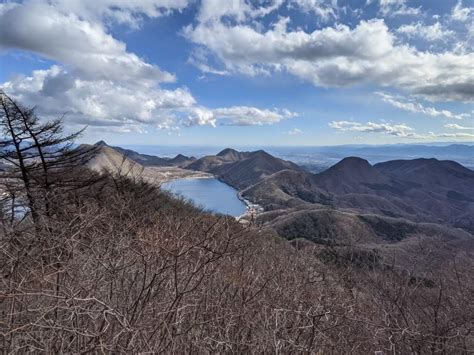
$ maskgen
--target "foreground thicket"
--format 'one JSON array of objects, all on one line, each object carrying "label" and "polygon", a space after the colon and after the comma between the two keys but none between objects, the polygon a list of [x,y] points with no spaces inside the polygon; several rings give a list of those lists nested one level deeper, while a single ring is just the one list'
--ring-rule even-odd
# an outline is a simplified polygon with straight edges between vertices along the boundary
[{"label": "foreground thicket", "polygon": [[[120,176],[104,175],[101,179],[79,166],[57,175],[58,183],[45,195],[41,184],[35,184],[31,191],[37,216],[32,218],[30,209],[23,218],[2,217],[0,238],[0,347],[5,354],[32,351],[50,353],[110,352],[158,352],[179,353],[240,352],[273,353],[307,352],[326,354],[383,352],[396,354],[467,353],[473,349],[472,325],[474,320],[472,262],[461,254],[430,271],[431,255],[435,244],[421,244],[410,269],[400,270],[382,261],[375,253],[349,245],[342,247],[327,246],[296,248],[285,241],[252,227],[244,227],[231,218],[206,214],[182,201],[176,200],[143,182]],[[91,184],[74,189],[58,181],[74,176]]]},{"label": "foreground thicket", "polygon": [[64,208],[64,212],[39,233],[31,228],[2,231],[0,255],[1,275],[0,314],[1,347],[7,352],[34,350],[60,353],[99,350],[115,352],[190,352],[229,351],[281,352],[364,353],[379,350],[389,353],[465,353],[472,348],[473,292],[469,265],[451,261],[444,270],[419,279],[365,263],[357,266],[355,253],[348,249],[332,252],[340,261],[323,263],[310,248],[298,250],[281,241],[241,226],[230,218],[206,215],[143,184],[120,178],[110,181],[95,194]]}]

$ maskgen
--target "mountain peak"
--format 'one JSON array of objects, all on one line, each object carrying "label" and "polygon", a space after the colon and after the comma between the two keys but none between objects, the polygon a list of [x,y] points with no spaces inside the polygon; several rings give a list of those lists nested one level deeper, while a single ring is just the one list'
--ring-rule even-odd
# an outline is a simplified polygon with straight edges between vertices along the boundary
[{"label": "mountain peak", "polygon": [[362,180],[366,179],[371,180],[374,176],[379,174],[374,168],[367,160],[357,157],[348,157],[343,159],[320,175],[325,175],[335,177],[335,176],[344,177],[351,180]]},{"label": "mountain peak", "polygon": [[216,155],[219,156],[225,156],[230,155],[239,154],[239,152],[234,149],[230,148],[226,148],[224,149]]},{"label": "mountain peak", "polygon": [[356,168],[371,168],[372,166],[368,161],[362,158],[356,157],[346,157],[336,164],[334,167],[341,167],[353,169]]},{"label": "mountain peak", "polygon": [[253,154],[256,155],[270,156],[270,154],[263,150],[256,150],[258,151],[254,151]]},{"label": "mountain peak", "polygon": [[108,144],[103,140],[101,140],[97,142],[93,145],[99,147],[108,146]]},{"label": "mountain peak", "polygon": [[[440,177],[440,175],[451,174],[454,172],[461,174],[472,176],[473,175],[473,171],[454,161],[446,160],[440,160],[433,158],[417,158],[419,159],[407,160],[395,160],[376,164],[374,167],[378,170],[382,172],[406,177],[415,174],[421,179],[425,181],[428,179],[436,179]],[[420,174],[424,174],[424,178],[420,178]]]},{"label": "mountain peak", "polygon": [[377,171],[367,160],[356,157],[347,157],[325,171],[317,175],[317,179],[320,186],[334,193],[343,194],[354,192],[359,192],[363,190],[365,184],[370,183],[385,184],[388,179]]}]

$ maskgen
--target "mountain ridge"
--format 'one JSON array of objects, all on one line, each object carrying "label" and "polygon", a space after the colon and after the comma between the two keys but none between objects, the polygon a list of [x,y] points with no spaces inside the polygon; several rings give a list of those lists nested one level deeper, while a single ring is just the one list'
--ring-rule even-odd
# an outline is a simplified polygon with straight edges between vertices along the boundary
[{"label": "mountain ridge", "polygon": [[102,140],[95,143],[94,145],[100,147],[105,146],[114,149],[122,154],[129,159],[143,166],[156,167],[165,167],[167,166],[184,167],[189,164],[197,159],[193,157],[188,157],[182,154],[178,154],[172,158],[164,158],[153,155],[139,153],[133,150],[124,148],[117,146],[112,146],[108,145],[105,141]]},{"label": "mountain ridge", "polygon": [[[472,231],[474,225],[470,214],[474,215],[474,172],[455,162],[432,159],[420,159],[380,163],[373,166],[363,159],[348,157],[321,173],[317,174],[303,172],[304,177],[286,174],[273,174],[254,186],[242,192],[244,197],[262,204],[271,209],[316,204],[329,204],[336,208],[346,208],[393,217],[408,218],[409,220],[440,223],[446,222]],[[302,194],[303,181],[310,182],[306,184],[306,190]],[[401,166],[410,167],[407,171],[401,170]],[[316,199],[315,195],[326,198]]]},{"label": "mountain ridge", "polygon": [[209,172],[215,175],[228,184],[240,190],[244,189],[256,183],[264,178],[282,170],[290,169],[295,170],[303,170],[299,166],[291,162],[277,158],[262,150],[251,152],[239,152],[231,148],[227,148],[213,156],[206,156],[188,165],[187,168],[190,169]]}]

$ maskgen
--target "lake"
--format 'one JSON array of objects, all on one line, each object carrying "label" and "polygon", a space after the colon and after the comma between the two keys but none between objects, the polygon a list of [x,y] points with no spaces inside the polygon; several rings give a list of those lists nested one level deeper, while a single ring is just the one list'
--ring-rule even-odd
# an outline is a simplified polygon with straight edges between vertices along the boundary
[{"label": "lake", "polygon": [[237,217],[242,215],[247,211],[245,203],[239,199],[237,190],[215,178],[203,179],[198,178],[196,179],[179,179],[168,182],[161,185],[162,189],[166,190],[185,199],[190,201],[208,211],[215,213],[230,215]]}]

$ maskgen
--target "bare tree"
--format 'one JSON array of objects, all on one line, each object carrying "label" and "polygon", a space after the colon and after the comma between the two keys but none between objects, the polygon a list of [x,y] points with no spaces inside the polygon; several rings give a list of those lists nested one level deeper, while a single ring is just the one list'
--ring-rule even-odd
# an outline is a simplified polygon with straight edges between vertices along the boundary
[{"label": "bare tree", "polygon": [[[69,170],[82,165],[93,153],[91,149],[76,149],[73,144],[75,139],[81,134],[83,130],[70,134],[64,134],[62,119],[42,122],[37,116],[34,109],[23,108],[7,95],[0,90],[0,126],[3,132],[3,137],[0,141],[0,159],[3,163],[3,181],[8,181],[10,188],[3,191],[12,203],[21,203],[22,190],[26,199],[26,206],[31,213],[33,220],[37,225],[40,213],[47,217],[51,216],[51,204],[53,188],[62,188],[80,185],[76,175],[74,179],[68,178]],[[15,182],[20,184],[14,189]]]},{"label": "bare tree", "polygon": [[[244,226],[229,217],[206,214],[185,202],[173,198],[129,173],[129,169],[118,169],[124,174],[104,175],[101,184],[90,184],[79,190],[75,181],[86,181],[90,172],[80,169],[82,150],[61,150],[68,140],[62,140],[57,124],[47,126],[28,118],[28,112],[16,106],[5,95],[2,102],[2,125],[3,191],[14,200],[26,198],[39,223],[47,223],[44,228],[33,229],[29,220],[12,225],[9,230],[0,230],[0,352],[5,353],[218,353],[411,354],[469,354],[473,351],[474,291],[472,255],[466,250],[450,258],[432,259],[442,244],[439,240],[409,246],[407,252],[415,259],[402,267],[389,261],[391,248],[374,251],[349,242],[344,245],[306,243],[297,249],[268,230]],[[43,219],[48,210],[41,199],[48,194],[53,196],[48,218]]]}]

